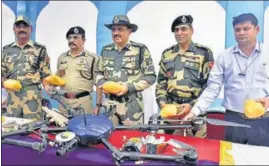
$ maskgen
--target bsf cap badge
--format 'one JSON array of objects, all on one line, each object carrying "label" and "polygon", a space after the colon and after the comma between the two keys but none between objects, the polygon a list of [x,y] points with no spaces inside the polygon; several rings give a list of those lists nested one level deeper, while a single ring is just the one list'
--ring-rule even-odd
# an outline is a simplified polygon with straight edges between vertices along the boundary
[{"label": "bsf cap badge", "polygon": [[78,34],[79,32],[80,31],[76,28],[74,28],[74,33]]},{"label": "bsf cap badge", "polygon": [[17,19],[17,21],[19,21],[23,20],[23,16],[19,16]]},{"label": "bsf cap badge", "polygon": [[183,15],[181,21],[183,22],[181,23],[186,23],[187,19],[186,20],[186,16]]},{"label": "bsf cap badge", "polygon": [[118,23],[119,21],[119,17],[116,16],[114,19],[114,23]]}]

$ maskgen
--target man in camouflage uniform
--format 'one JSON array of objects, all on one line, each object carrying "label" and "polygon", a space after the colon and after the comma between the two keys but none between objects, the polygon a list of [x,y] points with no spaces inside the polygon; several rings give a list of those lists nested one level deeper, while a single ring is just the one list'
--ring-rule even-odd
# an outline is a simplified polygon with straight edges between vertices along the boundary
[{"label": "man in camouflage uniform", "polygon": [[105,24],[106,27],[112,30],[112,36],[114,43],[104,46],[101,54],[101,58],[100,62],[98,66],[97,80],[97,84],[101,89],[103,84],[107,81],[113,81],[121,83],[123,87],[122,91],[115,95],[106,93],[107,102],[104,104],[108,111],[110,109],[110,117],[115,125],[121,124],[128,125],[143,123],[143,109],[142,96],[141,91],[142,91],[152,85],[156,81],[156,76],[152,59],[149,51],[144,44],[136,43],[128,39],[131,33],[136,31],[138,27],[134,24],[131,24],[127,16],[119,15],[114,17],[112,24]]},{"label": "man in camouflage uniform", "polygon": [[[57,66],[57,74],[66,81],[66,85],[60,88],[63,90],[68,92],[64,94],[65,98],[63,102],[74,108],[79,106],[84,108],[85,112],[91,114],[93,111],[92,106],[92,102],[91,93],[93,89],[95,82],[95,77],[96,77],[95,73],[99,59],[96,55],[84,49],[85,37],[85,31],[82,27],[76,26],[69,29],[66,35],[66,40],[67,38],[70,50],[60,55],[58,59]],[[60,112],[67,114],[67,110],[65,110],[60,104]],[[97,96],[97,101],[99,98]]]},{"label": "man in camouflage uniform", "polygon": [[49,90],[49,86],[44,80],[44,78],[51,74],[50,67],[50,61],[49,57],[47,53],[46,47],[36,42],[31,41],[30,37],[32,30],[31,24],[27,18],[23,16],[18,16],[14,24],[14,32],[17,40],[3,48],[1,72],[2,76],[2,85],[5,80],[10,79],[18,80],[22,84],[22,89],[19,91],[12,91],[8,90],[7,109],[7,115],[10,116],[25,118],[41,118],[41,102],[42,98],[41,87],[41,82],[47,92]]},{"label": "man in camouflage uniform", "polygon": [[[174,45],[171,47],[163,51],[160,63],[159,62],[160,68],[157,80],[156,91],[156,99],[158,104],[161,109],[166,104],[178,104],[179,108],[184,109],[181,111],[185,112],[189,111],[195,103],[198,97],[206,86],[206,82],[208,78],[210,70],[210,66],[214,62],[212,51],[208,48],[199,44],[192,42],[193,27],[192,26],[193,18],[189,15],[183,15],[176,18],[172,24],[171,30],[174,32],[175,38],[178,44]],[[204,126],[198,131],[190,131],[186,134],[194,135],[200,137],[206,137],[206,125],[202,125]],[[180,130],[176,130],[176,134],[182,134]],[[165,131],[170,133],[175,131]]]}]

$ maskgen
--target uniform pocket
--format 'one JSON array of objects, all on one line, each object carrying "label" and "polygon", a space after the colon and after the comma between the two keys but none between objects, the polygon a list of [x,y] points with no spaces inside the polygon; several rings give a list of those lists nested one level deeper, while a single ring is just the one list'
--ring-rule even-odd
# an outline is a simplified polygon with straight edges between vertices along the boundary
[{"label": "uniform pocket", "polygon": [[85,78],[90,80],[91,78],[92,80],[92,65],[90,64],[86,61],[81,61],[83,62],[78,62],[76,66],[76,69],[80,72],[81,76]]},{"label": "uniform pocket", "polygon": [[64,76],[66,72],[65,71],[68,67],[68,66],[67,62],[61,62],[59,66],[59,68],[57,72],[60,76]]},{"label": "uniform pocket", "polygon": [[200,64],[197,62],[190,61],[186,60],[184,66],[184,78],[187,79],[197,80],[200,79]]},{"label": "uniform pocket", "polygon": [[174,59],[170,59],[172,60],[164,60],[164,65],[166,72],[166,77],[168,78],[172,78],[174,76],[175,68],[175,63]]},{"label": "uniform pocket", "polygon": [[102,61],[104,70],[104,76],[106,79],[111,77],[113,76],[114,64],[114,58],[110,57],[103,57]]},{"label": "uniform pocket", "polygon": [[29,69],[28,72],[29,73],[33,74],[36,73],[39,68],[39,64],[38,57],[33,55],[28,55],[27,61],[28,59],[28,64],[24,64],[26,65],[30,65],[25,67],[27,68],[25,69]]},{"label": "uniform pocket", "polygon": [[139,61],[137,57],[138,56],[127,56],[123,57],[122,63],[123,67],[125,70],[127,75],[136,75],[140,72],[139,67]]},{"label": "uniform pocket", "polygon": [[14,69],[15,65],[14,61],[15,63],[15,59],[10,56],[7,56],[6,59],[6,64],[5,65],[9,71],[13,71]]}]

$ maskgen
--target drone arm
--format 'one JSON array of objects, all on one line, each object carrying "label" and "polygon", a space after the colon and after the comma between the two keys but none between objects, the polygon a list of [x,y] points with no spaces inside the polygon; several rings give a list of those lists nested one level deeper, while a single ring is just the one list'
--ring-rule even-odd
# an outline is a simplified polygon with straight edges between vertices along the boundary
[{"label": "drone arm", "polygon": [[124,129],[129,130],[153,130],[170,129],[178,129],[182,128],[184,129],[188,128],[192,128],[193,126],[189,124],[177,124],[179,125],[161,124],[158,125],[156,124],[152,125],[140,125],[128,126],[118,125],[120,126],[115,126],[115,129],[119,129],[124,130]]},{"label": "drone arm", "polygon": [[27,134],[35,130],[36,130],[40,129],[43,125],[47,124],[47,121],[39,121],[41,122],[37,122],[29,125],[30,124],[26,124],[29,126],[25,126],[21,129],[20,130],[14,131],[4,133],[3,132],[1,137],[3,140],[3,138],[14,135],[23,134]]},{"label": "drone arm", "polygon": [[20,134],[27,133],[27,130],[23,129],[21,130],[19,130],[10,132],[2,133],[1,137],[2,139],[6,137]]},{"label": "drone arm", "polygon": [[109,143],[107,139],[103,137],[102,139],[101,137],[101,141],[111,152],[116,153],[114,152],[119,152],[118,149],[117,149],[112,145]]},{"label": "drone arm", "polygon": [[67,127],[61,127],[55,128],[43,127],[45,128],[41,128],[41,131],[46,133],[51,132],[55,132],[66,131],[67,129]]},{"label": "drone arm", "polygon": [[42,138],[42,142],[41,143],[39,142],[29,142],[20,140],[10,139],[8,138],[4,138],[6,139],[2,139],[2,143],[7,144],[18,146],[29,148],[31,148],[40,152],[42,152],[46,149],[47,145],[47,142],[45,138]]}]

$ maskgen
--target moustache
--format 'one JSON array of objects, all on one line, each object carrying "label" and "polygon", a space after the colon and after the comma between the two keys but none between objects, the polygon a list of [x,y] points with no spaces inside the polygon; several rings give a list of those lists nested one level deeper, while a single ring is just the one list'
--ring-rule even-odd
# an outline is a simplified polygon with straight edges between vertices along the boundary
[{"label": "moustache", "polygon": [[122,37],[118,35],[114,35],[113,38],[120,37]]},{"label": "moustache", "polygon": [[17,34],[27,34],[25,31],[21,31]]},{"label": "moustache", "polygon": [[71,46],[72,45],[76,46],[76,44],[75,44],[72,42],[67,45]]}]

